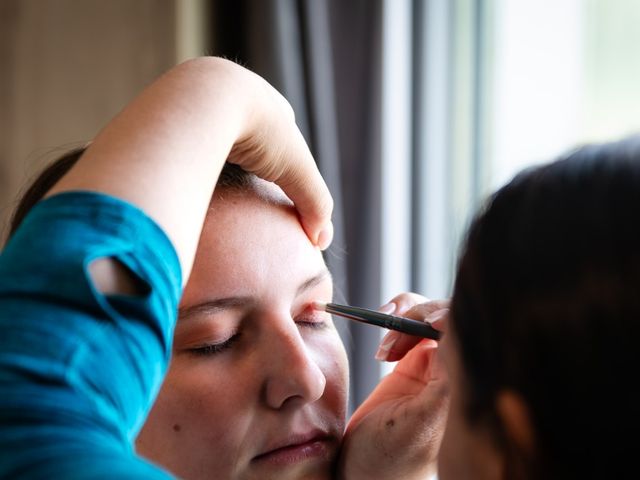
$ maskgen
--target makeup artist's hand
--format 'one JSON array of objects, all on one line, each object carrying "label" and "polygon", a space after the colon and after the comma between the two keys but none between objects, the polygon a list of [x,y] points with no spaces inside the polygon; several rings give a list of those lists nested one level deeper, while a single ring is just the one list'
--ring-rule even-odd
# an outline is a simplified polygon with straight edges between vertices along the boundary
[{"label": "makeup artist's hand", "polygon": [[236,139],[227,160],[264,179],[278,184],[293,202],[299,214],[302,226],[313,243],[323,249],[327,248],[333,237],[333,227],[331,221],[333,206],[333,200],[327,187],[318,170],[317,165],[295,121],[294,111],[286,99],[273,87],[263,79],[239,66],[229,62],[231,69],[239,70],[241,78],[248,84],[242,89],[242,95],[247,96],[250,106],[250,114],[246,116],[240,136]]},{"label": "makeup artist's hand", "polygon": [[[448,390],[446,374],[437,356],[437,341],[422,339],[390,331],[381,343],[381,347],[376,357],[380,360],[399,361],[392,373],[386,376],[351,418],[344,437],[339,470],[339,478],[351,480],[368,479],[425,479],[436,472],[436,462],[444,430],[448,408]],[[436,328],[443,330],[448,312],[448,301],[430,301],[416,294],[403,293],[379,310],[433,323]]]}]

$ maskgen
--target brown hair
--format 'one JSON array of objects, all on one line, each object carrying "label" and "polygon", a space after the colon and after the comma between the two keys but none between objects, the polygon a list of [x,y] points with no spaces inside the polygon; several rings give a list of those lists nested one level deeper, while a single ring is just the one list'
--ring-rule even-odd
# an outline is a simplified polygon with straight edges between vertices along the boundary
[{"label": "brown hair", "polygon": [[[586,146],[553,163],[525,171],[497,192],[471,226],[458,269],[452,300],[451,329],[458,341],[464,372],[467,420],[471,426],[488,426],[507,453],[515,470],[519,466],[527,478],[625,478],[636,470],[635,443],[630,440],[640,429],[637,413],[640,397],[635,380],[640,359],[640,295],[640,136],[615,143]],[[496,399],[502,390],[513,390],[524,398],[531,416],[536,442],[533,458],[506,443],[506,435],[496,410]]]},{"label": "brown hair", "polygon": [[[80,147],[72,150],[55,160],[40,172],[20,197],[9,223],[9,229],[7,240],[11,238],[35,204],[41,200],[44,196],[75,164],[81,158],[87,147]],[[245,171],[235,164],[225,163],[216,185],[216,189],[243,191],[255,189],[257,177],[253,174]]]},{"label": "brown hair", "polygon": [[20,198],[10,220],[9,227],[8,238],[11,238],[28,213],[32,208],[71,168],[75,164],[85,151],[85,146],[71,150],[50,164],[41,172],[24,192]]}]

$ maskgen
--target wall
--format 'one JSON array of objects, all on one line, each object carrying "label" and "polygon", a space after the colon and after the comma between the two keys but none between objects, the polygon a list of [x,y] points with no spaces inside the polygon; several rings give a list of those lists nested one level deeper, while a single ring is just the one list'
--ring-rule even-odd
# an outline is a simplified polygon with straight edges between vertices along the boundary
[{"label": "wall", "polygon": [[64,150],[91,140],[102,126],[113,116],[149,82],[176,62],[177,29],[175,0],[0,0],[0,221],[4,225],[14,205],[16,194],[25,181]]}]

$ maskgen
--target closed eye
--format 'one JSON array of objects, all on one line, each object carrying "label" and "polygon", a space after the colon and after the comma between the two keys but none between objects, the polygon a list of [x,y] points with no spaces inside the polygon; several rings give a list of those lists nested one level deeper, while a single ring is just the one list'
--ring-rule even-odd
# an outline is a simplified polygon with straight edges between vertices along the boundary
[{"label": "closed eye", "polygon": [[233,344],[237,342],[240,337],[240,333],[237,333],[222,342],[206,344],[198,346],[188,349],[188,352],[194,355],[201,356],[208,356],[218,354],[223,352],[231,348]]},{"label": "closed eye", "polygon": [[301,315],[303,316],[296,317],[295,321],[298,326],[305,328],[315,329],[320,330],[328,327],[328,324],[325,318],[321,315]]}]

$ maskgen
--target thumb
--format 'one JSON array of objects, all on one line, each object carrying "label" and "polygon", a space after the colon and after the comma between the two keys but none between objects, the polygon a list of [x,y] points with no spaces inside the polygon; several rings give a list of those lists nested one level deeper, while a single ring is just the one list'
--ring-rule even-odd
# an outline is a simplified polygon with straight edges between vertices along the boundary
[{"label": "thumb", "polygon": [[[314,159],[299,130],[292,124],[289,135],[277,148],[267,148],[263,145],[268,141],[264,138],[253,139],[235,147],[230,159],[233,163],[238,163],[243,168],[254,173],[264,179],[276,183],[293,202],[300,218],[300,222],[311,242],[323,250],[329,246],[333,238],[333,226],[331,220],[333,208],[333,200],[326,184],[319,171]],[[270,141],[274,142],[280,132],[276,128]]]},{"label": "thumb", "polygon": [[434,415],[431,421],[435,421],[444,414],[445,418],[448,409],[449,395],[449,381],[446,370],[442,361],[440,349],[436,348],[430,351],[427,384],[420,394],[421,399],[420,401],[424,404],[425,412],[430,412]]}]

